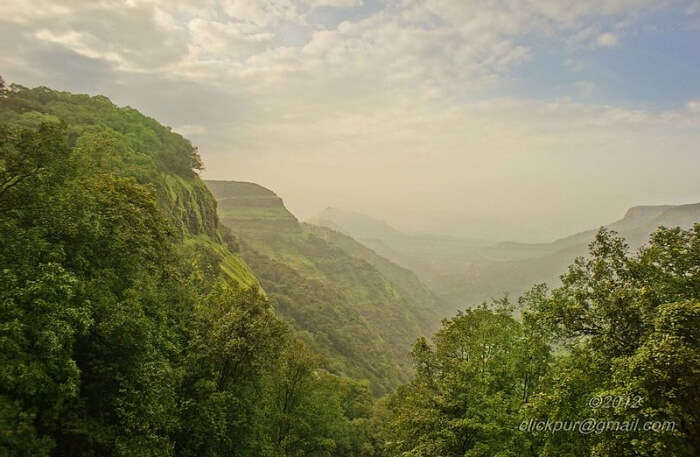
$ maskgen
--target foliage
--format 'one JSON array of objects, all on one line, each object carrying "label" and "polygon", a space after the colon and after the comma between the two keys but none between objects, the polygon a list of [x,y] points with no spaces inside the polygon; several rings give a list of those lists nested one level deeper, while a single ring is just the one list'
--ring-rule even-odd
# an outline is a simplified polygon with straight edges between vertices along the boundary
[{"label": "foliage", "polygon": [[416,366],[416,375],[412,382],[399,388],[389,402],[392,436],[386,447],[389,455],[431,456],[530,455],[530,438],[518,433],[519,411],[539,385],[540,378],[546,369],[549,358],[549,348],[540,338],[511,316],[507,300],[495,302],[493,307],[482,306],[462,312],[452,319],[443,321],[443,327],[434,337],[434,349],[423,339],[417,340],[412,353]]},{"label": "foliage", "polygon": [[[562,277],[562,287],[535,286],[521,298],[518,317],[506,299],[467,310],[444,322],[431,342],[420,337],[413,346],[414,376],[390,395],[374,400],[411,374],[401,355],[402,345],[425,330],[433,297],[410,274],[336,232],[297,223],[273,193],[247,183],[241,204],[228,194],[222,201],[224,215],[242,204],[241,218],[228,220],[242,240],[218,224],[215,200],[195,172],[202,165],[192,144],[131,108],[117,108],[107,99],[4,84],[0,78],[0,456],[160,456],[367,457],[390,456],[694,456],[700,454],[700,334],[700,224],[689,230],[661,227],[639,251],[630,253],[623,240],[607,230],[599,231],[587,258],[577,259]],[[664,431],[524,432],[521,424],[531,418],[539,420],[656,421],[675,425]],[[639,402],[591,408],[591,397],[639,398]],[[265,291],[238,252],[259,272]],[[278,311],[292,326],[277,318]]]},{"label": "foliage", "polygon": [[[575,417],[617,421],[667,421],[676,424],[673,431],[625,433],[606,432],[589,436],[550,436],[544,447],[542,455],[557,455],[565,451],[577,455],[696,455],[700,450],[698,412],[700,369],[700,223],[690,230],[660,228],[651,237],[650,241],[634,255],[630,255],[623,240],[610,231],[601,230],[592,244],[590,258],[577,260],[562,277],[562,287],[551,291],[540,285],[523,298],[523,304],[531,309],[528,317],[550,330],[554,341],[569,350],[554,367],[551,378],[533,406],[533,412],[553,418]],[[641,398],[640,408],[621,407],[591,409],[587,402],[593,397],[606,395],[624,398]]]},{"label": "foliage", "polygon": [[[389,422],[390,426],[378,429],[373,438],[383,456],[425,456],[528,455],[549,456],[692,456],[700,453],[698,416],[700,375],[700,224],[689,230],[660,228],[640,250],[631,256],[623,240],[610,231],[601,230],[590,247],[590,257],[577,259],[562,278],[562,286],[551,291],[544,285],[535,286],[521,298],[522,319],[513,319],[501,300],[496,308],[481,307],[468,310],[445,322],[434,338],[434,348],[422,339],[417,342],[412,353],[417,373],[410,383],[400,387],[374,416]],[[581,434],[580,429],[535,431],[520,428],[530,420],[556,422],[595,421],[600,430]],[[589,402],[592,398],[616,398],[610,408]],[[675,425],[663,430],[643,430],[644,423]],[[637,429],[624,430],[613,424],[639,422]]]},{"label": "foliage", "polygon": [[[201,166],[195,149],[187,141],[132,109],[115,107],[104,97],[77,96],[49,89],[3,88],[0,112],[0,456],[269,456],[298,455],[298,446],[317,455],[352,455],[359,429],[352,422],[369,413],[361,408],[369,401],[366,386],[323,373],[315,355],[299,356],[290,349],[301,344],[276,316],[252,272],[237,254],[237,241],[217,222],[215,201],[194,171]],[[290,385],[300,386],[294,408],[280,409],[277,399]],[[281,424],[291,425],[285,439],[277,440]],[[307,359],[302,371],[288,368]]]}]

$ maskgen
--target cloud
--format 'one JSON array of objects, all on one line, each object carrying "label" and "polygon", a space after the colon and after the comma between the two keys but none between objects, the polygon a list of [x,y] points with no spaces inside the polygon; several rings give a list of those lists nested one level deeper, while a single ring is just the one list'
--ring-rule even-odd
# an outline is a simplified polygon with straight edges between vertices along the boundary
[{"label": "cloud", "polygon": [[221,6],[224,12],[231,18],[261,27],[273,26],[278,24],[283,21],[300,21],[300,14],[297,8],[297,4],[292,0],[259,0],[255,1],[245,0],[222,0]]},{"label": "cloud", "polygon": [[2,15],[7,21],[23,26],[22,35],[31,35],[39,46],[43,43],[50,43],[62,46],[80,55],[110,63],[119,71],[146,72],[158,73],[186,54],[188,37],[184,28],[170,15],[156,5],[148,3],[129,4],[107,0],[82,5],[79,12],[68,2],[53,2],[43,1],[33,9],[21,7],[22,2],[11,2],[8,8],[11,13]]},{"label": "cloud", "polygon": [[542,0],[531,0],[524,6],[496,0],[487,9],[477,0],[387,0],[384,8],[359,20],[341,22],[337,27],[328,29],[308,22],[307,17],[314,8],[325,6],[351,9],[363,6],[362,0],[228,0],[197,2],[193,0],[131,0],[125,4],[112,0],[96,2],[75,15],[69,2],[44,0],[40,8],[27,8],[23,1],[10,1],[12,16],[32,30],[36,39],[58,44],[84,56],[109,62],[121,71],[157,73],[164,78],[185,78],[210,84],[249,86],[254,94],[266,86],[309,81],[325,86],[357,81],[352,87],[364,92],[359,83],[372,75],[377,91],[408,92],[429,98],[454,93],[473,93],[506,78],[512,70],[533,56],[532,47],[518,42],[522,34],[572,34],[571,42],[597,40],[602,47],[612,45],[616,38],[595,25],[587,25],[592,18],[644,9],[651,3],[643,0],[600,0],[589,2]]},{"label": "cloud", "polygon": [[566,58],[563,63],[563,66],[570,71],[574,72],[578,72],[582,71],[585,67],[585,65],[581,60],[570,58]]},{"label": "cloud", "polygon": [[696,99],[698,100],[692,100],[687,103],[687,109],[693,113],[700,113],[700,99]]},{"label": "cloud", "polygon": [[597,40],[601,33],[601,26],[598,24],[593,24],[580,28],[569,35],[566,41],[567,45],[570,50],[575,50],[598,47]]},{"label": "cloud", "polygon": [[619,45],[619,39],[618,35],[608,32],[603,32],[602,27],[598,24],[593,24],[579,29],[568,37],[567,44],[570,50],[602,48],[611,48]]},{"label": "cloud", "polygon": [[124,69],[129,69],[127,61],[117,52],[101,49],[99,45],[96,45],[96,38],[90,34],[71,31],[61,34],[57,34],[47,29],[43,29],[36,32],[34,36],[38,39],[46,42],[58,44],[70,49],[80,55],[94,59],[107,61],[116,65]]},{"label": "cloud", "polygon": [[257,51],[261,51],[266,48],[266,44],[274,38],[274,33],[262,31],[256,27],[237,22],[221,22],[199,18],[194,18],[188,22],[187,27],[189,34],[189,54],[188,58],[195,61],[200,60],[215,60],[223,61],[230,59],[245,58]]},{"label": "cloud", "polygon": [[[614,100],[594,104],[606,93],[589,72],[596,68],[598,48],[618,45],[644,13],[660,6],[658,2],[639,0],[490,0],[387,0],[383,3],[354,0],[104,0],[79,5],[63,0],[38,0],[30,6],[26,1],[10,0],[0,21],[0,61],[5,79],[31,85],[43,84],[76,91],[107,94],[118,103],[135,106],[197,141],[211,177],[253,180],[274,185],[302,217],[333,198],[380,213],[404,205],[405,194],[416,194],[415,209],[470,213],[486,217],[494,207],[515,214],[535,201],[552,207],[577,206],[572,197],[551,190],[591,187],[584,178],[610,173],[610,184],[589,191],[602,195],[604,188],[624,195],[645,191],[629,164],[649,163],[648,171],[674,165],[683,183],[691,172],[682,157],[696,157],[700,124],[700,101],[694,100],[675,110],[616,106]],[[551,86],[571,91],[572,98],[557,99],[554,91],[529,96],[503,96],[529,76],[520,74],[530,60],[538,63],[557,58],[572,75],[555,66]],[[334,21],[314,23],[314,10],[333,8]],[[659,150],[673,150],[678,161],[655,160]],[[391,196],[378,192],[389,181],[396,190]]]},{"label": "cloud", "polygon": [[617,36],[611,33],[607,32],[598,36],[596,42],[599,47],[609,48],[618,46],[619,40]]},{"label": "cloud", "polygon": [[330,7],[343,8],[347,8],[352,7],[359,6],[363,4],[363,0],[305,0],[305,3],[312,8],[326,6]]},{"label": "cloud", "polygon": [[[605,32],[600,25],[605,18],[624,23],[647,8],[654,8],[654,2],[643,0],[529,0],[525,3],[495,0],[487,7],[477,0],[387,0],[382,7],[327,27],[308,22],[312,9],[325,6],[351,10],[365,8],[362,0],[170,0],[101,1],[82,7],[79,13],[69,1],[39,0],[42,8],[28,8],[25,1],[15,0],[9,4],[10,17],[23,31],[25,49],[50,45],[59,46],[78,55],[113,67],[116,76],[126,78],[128,73],[152,75],[153,81],[164,80],[187,82],[222,91],[250,101],[285,98],[290,94],[306,94],[331,106],[351,106],[357,103],[382,104],[435,101],[451,105],[507,83],[516,69],[542,51],[532,45],[532,36],[565,49],[564,67],[575,73],[584,69],[579,50],[619,45],[618,33]],[[580,96],[589,96],[594,88],[592,80],[574,84]],[[27,62],[19,54],[14,62]]]}]

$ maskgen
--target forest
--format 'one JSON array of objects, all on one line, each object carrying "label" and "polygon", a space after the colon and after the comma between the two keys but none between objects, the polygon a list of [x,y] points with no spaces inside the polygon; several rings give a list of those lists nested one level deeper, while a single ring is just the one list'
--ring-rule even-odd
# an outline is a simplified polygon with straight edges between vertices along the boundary
[{"label": "forest", "polygon": [[[465,305],[463,310],[431,326],[436,300],[408,272],[379,258],[353,240],[322,227],[278,224],[279,208],[266,232],[266,212],[251,223],[226,213],[198,174],[204,166],[196,147],[173,130],[129,107],[117,107],[109,99],[0,82],[0,457],[82,456],[454,457],[459,456],[698,456],[700,449],[700,228],[659,227],[641,248],[633,250],[613,230],[599,230],[587,253],[563,270],[560,285],[534,284],[521,296]],[[343,332],[334,328],[334,315],[343,325]]]}]

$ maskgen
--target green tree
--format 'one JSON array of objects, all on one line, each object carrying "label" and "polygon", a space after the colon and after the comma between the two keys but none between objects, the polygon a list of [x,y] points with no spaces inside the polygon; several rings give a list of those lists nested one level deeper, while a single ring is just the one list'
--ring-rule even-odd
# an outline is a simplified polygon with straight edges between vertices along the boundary
[{"label": "green tree", "polygon": [[269,408],[274,455],[287,457],[316,456],[355,456],[360,453],[364,444],[362,427],[370,412],[371,400],[368,384],[333,375],[322,369],[322,360],[304,344],[297,340],[290,340],[282,355],[278,369],[273,375],[269,388],[270,403]]},{"label": "green tree", "polygon": [[[43,88],[28,89],[13,85],[0,101],[0,335],[0,454],[11,456],[69,455],[74,456],[173,456],[178,432],[187,426],[182,406],[187,403],[183,382],[199,375],[188,361],[207,346],[190,346],[189,342],[200,338],[202,316],[222,307],[225,300],[229,311],[221,316],[221,326],[231,314],[244,313],[250,300],[241,295],[211,295],[215,282],[235,288],[219,266],[222,258],[233,255],[219,241],[214,201],[190,168],[176,176],[162,162],[183,155],[181,162],[192,163],[193,147],[179,136],[133,110],[116,108],[104,97],[75,96]],[[221,252],[213,268],[188,261],[183,240],[190,228]],[[209,345],[219,352],[220,360],[256,352],[258,348],[275,343],[275,334],[266,339],[264,333],[249,336],[250,348]],[[258,369],[237,376],[247,384],[263,382]],[[282,326],[267,307],[263,307],[268,324]],[[230,338],[240,338],[249,327],[233,328]],[[209,275],[205,286],[192,279]],[[231,455],[230,448],[217,455]]]},{"label": "green tree", "polygon": [[[549,331],[563,352],[529,413],[560,420],[582,420],[591,416],[599,420],[628,421],[666,421],[675,423],[675,430],[662,432],[644,431],[630,432],[610,431],[585,437],[576,433],[550,434],[546,438],[541,455],[593,455],[608,456],[629,455],[660,456],[667,455],[690,456],[700,453],[698,433],[698,387],[700,380],[699,312],[700,284],[700,224],[689,230],[660,228],[640,251],[630,256],[624,241],[611,232],[602,229],[591,246],[589,259],[578,259],[562,277],[562,286],[550,291],[540,285],[524,296],[523,303],[531,309],[527,317]],[[588,404],[590,397],[607,396],[627,398],[640,397],[642,405],[631,409],[625,401],[620,407],[591,409]]]},{"label": "green tree", "polygon": [[266,432],[263,427],[264,389],[265,378],[278,358],[281,347],[286,338],[287,329],[276,317],[261,295],[253,290],[244,291],[232,289],[220,282],[196,308],[185,368],[186,372],[182,388],[182,422],[177,437],[176,455],[183,456],[257,455],[265,449]]},{"label": "green tree", "polygon": [[417,340],[412,353],[416,367],[416,376],[412,382],[399,388],[390,401],[392,435],[386,439],[387,455],[434,456],[531,455],[529,438],[517,432],[520,421],[519,410],[538,386],[539,379],[547,368],[548,346],[528,332],[522,324],[511,316],[512,309],[504,299],[495,303],[493,309],[484,305],[459,313],[454,319],[443,321],[443,328],[434,336],[434,349],[423,339]]}]

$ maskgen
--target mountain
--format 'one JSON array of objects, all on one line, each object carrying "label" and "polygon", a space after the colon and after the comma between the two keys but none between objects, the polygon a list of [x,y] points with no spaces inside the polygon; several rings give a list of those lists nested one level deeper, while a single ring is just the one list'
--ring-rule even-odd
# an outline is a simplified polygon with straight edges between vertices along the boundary
[{"label": "mountain", "polygon": [[[311,220],[315,223],[333,228],[354,237],[387,258],[416,272],[447,308],[443,309],[447,313],[508,293],[516,296],[528,289],[532,284],[543,282],[556,286],[559,276],[576,257],[586,254],[588,245],[593,239],[598,229],[585,231],[547,243],[522,243],[509,241],[492,244],[483,241],[426,235],[418,236],[402,233],[383,222],[374,220],[368,216],[335,209],[327,209]],[[687,228],[700,221],[700,203],[684,205],[637,206],[629,209],[623,218],[605,226],[623,236],[632,249],[640,247],[659,226]]]},{"label": "mountain", "polygon": [[[700,202],[699,204],[677,205],[636,206],[628,209],[623,218],[604,227],[617,232],[624,237],[631,248],[637,248],[648,240],[648,236],[660,226],[673,227],[679,226],[685,228],[691,227],[693,223],[700,220]],[[583,255],[586,246],[590,243],[598,229],[592,229],[559,239],[549,243],[536,243],[538,244],[508,242],[500,243],[491,247],[492,252],[500,250],[506,252],[515,252],[522,251],[530,253],[523,258],[534,258],[570,249],[578,249]],[[516,253],[513,257],[520,257]]]},{"label": "mountain", "polygon": [[[466,238],[429,234],[412,234],[401,232],[385,222],[360,213],[346,211],[336,208],[328,208],[308,221],[314,224],[335,229],[354,238],[384,257],[416,273],[437,296],[445,296],[442,283],[437,276],[442,276],[442,265],[451,265],[455,260],[462,266],[484,260],[481,249],[490,245],[489,241],[480,239]],[[448,301],[440,300],[442,315],[452,314],[456,308]]]},{"label": "mountain", "polygon": [[[215,199],[196,173],[202,166],[197,150],[188,140],[132,108],[115,106],[108,98],[13,85],[6,91],[0,77],[0,303],[0,455],[50,455],[175,456],[212,455],[207,449],[217,449],[221,455],[259,455],[273,444],[254,442],[265,422],[257,417],[276,415],[274,404],[258,394],[271,386],[281,359],[287,330],[260,294],[260,283],[238,253],[234,237],[218,221]],[[255,445],[256,449],[248,454],[240,452]]]},{"label": "mountain", "polygon": [[403,238],[407,235],[392,227],[384,221],[378,220],[360,213],[344,211],[337,208],[329,207],[308,222],[350,233],[357,239],[386,239]]},{"label": "mountain", "polygon": [[229,181],[205,181],[218,201],[218,212],[222,222],[233,231],[240,243],[242,256],[260,279],[277,312],[295,327],[314,348],[330,359],[330,371],[358,378],[369,378],[374,393],[385,393],[408,377],[411,372],[408,354],[416,337],[430,335],[439,323],[438,300],[412,272],[386,259],[349,237],[329,228],[299,222],[287,209],[280,198],[270,190],[253,183]]},{"label": "mountain", "polygon": [[[250,183],[210,185],[222,199],[218,206],[248,235],[239,241],[218,219],[216,200],[197,173],[203,167],[196,148],[186,139],[132,108],[115,106],[108,98],[13,85],[6,89],[0,77],[0,357],[0,455],[49,457],[54,455],[183,457],[210,456],[366,455],[372,444],[368,437],[373,398],[367,377],[378,394],[407,377],[408,370],[393,359],[408,351],[407,340],[423,333],[433,298],[414,276],[333,231],[300,225],[271,191]],[[252,259],[269,289],[266,296],[259,279],[241,256],[241,249]],[[272,302],[296,325],[296,332],[273,311]],[[279,240],[280,247],[267,248],[263,240]],[[420,304],[403,296],[421,298]]]}]

